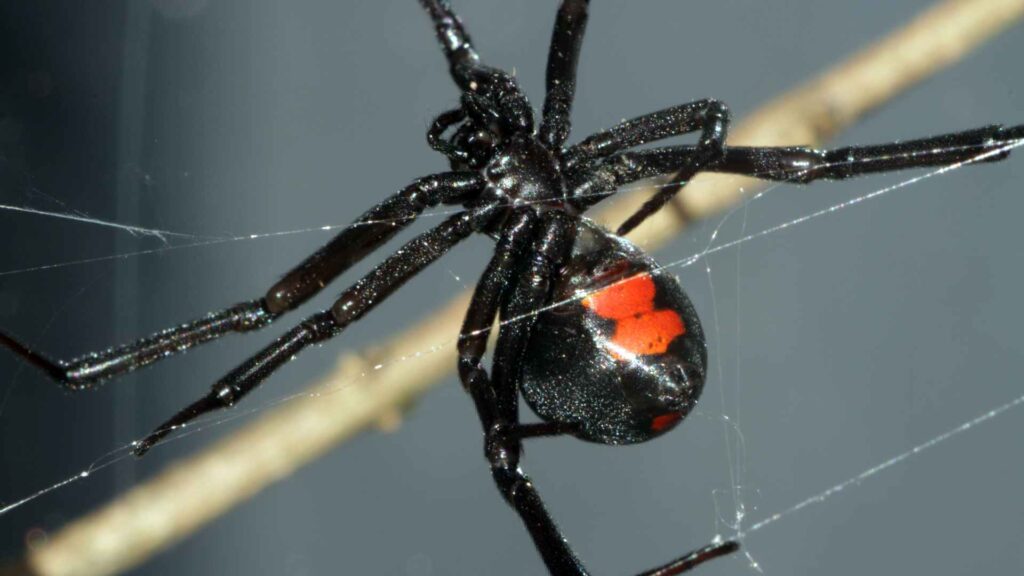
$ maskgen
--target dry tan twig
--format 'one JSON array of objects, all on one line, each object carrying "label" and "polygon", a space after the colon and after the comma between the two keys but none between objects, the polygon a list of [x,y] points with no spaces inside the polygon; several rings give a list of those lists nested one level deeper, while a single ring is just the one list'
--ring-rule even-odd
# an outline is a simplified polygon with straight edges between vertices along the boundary
[{"label": "dry tan twig", "polygon": [[[135,566],[346,439],[371,426],[394,421],[402,409],[454,368],[453,346],[424,353],[424,342],[436,342],[456,335],[469,298],[464,293],[439,312],[381,346],[343,357],[334,371],[306,395],[268,412],[236,433],[192,457],[176,463],[151,480],[127,492],[103,508],[73,522],[52,537],[47,546],[29,553],[24,561],[25,571],[44,576],[75,576],[116,574]],[[947,0],[926,12],[900,30],[806,84],[770,103],[734,129],[729,143],[771,145],[818,144],[836,134],[866,112],[929,75],[953,63],[1024,15],[1024,0]],[[679,210],[663,210],[637,230],[633,239],[654,250],[686,226],[681,214],[702,218],[721,211],[758,188],[758,181],[731,176],[705,175],[677,198]],[[619,222],[652,193],[640,189],[597,216],[604,222]],[[387,365],[375,369],[376,359],[388,359]]]}]

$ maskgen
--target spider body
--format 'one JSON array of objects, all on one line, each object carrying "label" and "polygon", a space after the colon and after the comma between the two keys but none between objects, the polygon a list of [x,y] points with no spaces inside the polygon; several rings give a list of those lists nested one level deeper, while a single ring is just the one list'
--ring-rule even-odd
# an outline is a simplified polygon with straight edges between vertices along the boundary
[{"label": "spider body", "polygon": [[568,196],[558,157],[531,135],[522,134],[512,137],[495,155],[482,171],[487,184],[481,200],[510,207],[530,207],[537,211],[552,207],[561,209],[563,205],[560,201]]},{"label": "spider body", "polygon": [[[521,518],[550,572],[581,576],[585,569],[554,522],[521,465],[523,440],[533,437],[569,434],[597,443],[626,444],[648,440],[674,427],[691,411],[705,384],[707,352],[696,311],[678,284],[639,249],[620,238],[666,204],[697,172],[716,171],[804,183],[817,179],[839,179],[881,171],[1004,158],[1008,144],[1024,138],[1024,126],[995,126],[898,143],[818,151],[802,148],[728,147],[729,110],[718,100],[702,99],[637,117],[567,146],[576,71],[589,5],[586,0],[561,1],[548,58],[546,95],[539,124],[511,74],[483,65],[459,19],[445,0],[420,0],[433,23],[453,80],[462,93],[459,107],[438,116],[427,133],[428,145],[448,157],[452,170],[419,178],[372,208],[285,275],[263,295],[128,344],[68,360],[53,360],[0,331],[0,343],[69,389],[84,389],[228,334],[263,329],[302,304],[433,206],[457,206],[464,209],[413,239],[345,290],[330,308],[308,316],[218,380],[209,392],[177,413],[134,446],[139,457],[173,431],[210,412],[233,406],[304,349],[339,335],[421,271],[475,232],[495,238],[495,252],[476,286],[458,341],[458,369],[482,425],[485,456],[499,492]],[[660,175],[672,180],[612,233],[593,225],[580,215],[627,183]],[[644,574],[672,575],[738,549],[738,543],[726,540],[699,548]],[[697,144],[638,149],[641,145],[688,133],[698,133]],[[519,422],[520,394],[545,421],[537,425]],[[490,369],[483,362],[495,318],[502,320]]]},{"label": "spider body", "polygon": [[576,424],[575,437],[607,444],[625,444],[645,441],[671,430],[694,407],[703,389],[707,359],[706,344],[696,310],[674,277],[660,270],[654,261],[632,244],[583,219],[572,256],[553,288],[552,301],[568,303],[545,310],[540,316],[523,361],[522,395],[536,414],[549,421]]}]

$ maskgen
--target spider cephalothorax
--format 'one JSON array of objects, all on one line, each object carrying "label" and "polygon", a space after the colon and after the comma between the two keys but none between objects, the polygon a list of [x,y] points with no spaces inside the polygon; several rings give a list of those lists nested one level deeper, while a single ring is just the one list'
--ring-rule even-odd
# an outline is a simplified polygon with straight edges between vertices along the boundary
[{"label": "spider cephalothorax", "polygon": [[[461,207],[458,212],[409,242],[344,291],[331,308],[310,315],[217,381],[209,392],[173,416],[134,446],[140,456],[176,429],[205,414],[234,405],[302,350],[339,335],[419,272],[475,232],[496,238],[495,252],[475,289],[458,342],[459,375],[475,406],[484,431],[485,454],[499,492],[521,517],[548,569],[554,574],[585,575],[585,570],[544,507],[540,495],[520,465],[524,438],[569,434],[595,442],[626,444],[651,439],[676,426],[693,408],[705,383],[707,358],[703,335],[694,307],[676,281],[636,247],[619,238],[663,206],[699,171],[715,171],[803,183],[905,168],[1002,159],[1024,135],[1024,126],[996,126],[899,143],[826,150],[727,146],[728,109],[715,99],[698,100],[634,118],[567,146],[578,59],[588,13],[588,0],[561,1],[548,58],[545,99],[540,124],[511,74],[483,65],[462,25],[445,0],[420,0],[433,22],[453,80],[461,92],[460,106],[437,117],[427,134],[428,145],[447,156],[453,170],[422,177],[375,206],[273,285],[265,294],[123,346],[55,362],[0,331],[0,343],[71,390],[84,389],[230,333],[259,330],[303,304],[349,268],[408,226],[427,208],[441,205]],[[582,213],[629,182],[660,175],[672,179],[612,234],[581,217]],[[738,542],[712,542],[644,574],[670,576],[738,549]],[[700,134],[696,144],[637,149],[643,145],[694,131]],[[523,425],[518,414],[521,394],[546,422]],[[490,370],[483,363],[495,318],[502,320]]]}]

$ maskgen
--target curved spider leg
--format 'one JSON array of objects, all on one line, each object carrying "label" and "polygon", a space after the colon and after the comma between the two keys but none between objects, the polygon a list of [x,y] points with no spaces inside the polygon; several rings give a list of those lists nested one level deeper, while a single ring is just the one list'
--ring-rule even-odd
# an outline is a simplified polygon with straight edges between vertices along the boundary
[{"label": "curved spider leg", "polygon": [[88,389],[109,378],[127,373],[229,333],[254,331],[270,324],[278,317],[305,302],[335,278],[414,221],[427,208],[441,204],[462,204],[476,195],[485,185],[476,172],[449,172],[421,178],[369,210],[325,245],[290,271],[261,298],[241,303],[209,314],[202,318],[152,335],[124,345],[86,354],[70,360],[53,360],[0,331],[0,347],[6,347],[59,383],[72,390]]},{"label": "curved spider leg", "polygon": [[[948,166],[957,163],[983,163],[1000,161],[1008,157],[1015,145],[1024,142],[1024,125],[1008,127],[993,125],[985,127],[895,143],[846,147],[831,149],[816,149],[805,147],[766,147],[726,146],[720,161],[706,171],[736,174],[767,180],[806,184],[818,180],[838,180],[904,169]],[[687,164],[699,150],[697,146],[681,145],[616,154],[597,164],[574,186],[573,197],[577,207],[586,208],[611,194],[615,188],[636,180],[677,172],[678,166]]]},{"label": "curved spider leg", "polygon": [[510,131],[533,132],[533,112],[525,96],[520,90],[514,78],[504,71],[482,64],[468,34],[447,0],[419,0],[434,24],[438,40],[449,63],[450,74],[458,87],[464,92],[463,101],[479,99],[492,103],[495,116]]},{"label": "curved spider leg", "polygon": [[568,137],[571,126],[570,115],[575,93],[577,65],[588,16],[589,0],[563,0],[557,15],[549,50],[546,73],[546,95],[543,107],[543,116],[538,133],[539,140],[552,150],[560,149]]},{"label": "curved spider leg", "polygon": [[721,158],[725,144],[730,116],[728,109],[723,103],[713,99],[704,99],[673,107],[635,118],[593,135],[566,151],[566,165],[570,170],[585,163],[646,143],[699,130],[701,134],[695,151],[678,170],[672,185],[664,187],[653,197],[646,202],[617,229],[616,234],[624,235],[667,203],[697,172],[714,166]]},{"label": "curved spider leg", "polygon": [[464,161],[468,158],[468,155],[449,142],[442,139],[443,134],[450,127],[462,121],[466,118],[466,113],[461,107],[444,112],[438,116],[433,122],[427,134],[428,145],[434,150],[442,153],[447,156],[457,158]]},{"label": "curved spider leg", "polygon": [[[494,392],[483,360],[492,326],[497,315],[505,287],[511,285],[515,264],[528,256],[534,233],[538,225],[538,218],[532,208],[524,207],[515,211],[498,238],[494,254],[476,287],[461,329],[458,344],[460,380],[475,402],[478,414],[485,430],[492,428],[498,420]],[[576,427],[558,423],[541,422],[533,424],[519,424],[514,428],[504,427],[504,434],[509,439],[521,440],[527,438],[562,435],[573,432]]]},{"label": "curved spider leg", "polygon": [[566,169],[572,170],[621,151],[655,141],[702,130],[700,145],[707,146],[724,143],[730,118],[729,110],[724,103],[714,99],[702,99],[667,108],[624,121],[614,126],[591,135],[566,150]]},{"label": "curved spider leg", "polygon": [[458,342],[458,371],[464,387],[474,400],[478,414],[485,430],[489,429],[498,419],[491,385],[483,360],[492,326],[498,313],[501,297],[506,287],[511,284],[514,263],[522,260],[527,254],[537,222],[536,214],[531,208],[522,208],[515,211],[497,241],[494,254],[476,286],[461,329]]},{"label": "curved spider leg", "polygon": [[502,324],[493,356],[491,380],[496,395],[497,417],[503,426],[518,426],[518,393],[522,361],[527,342],[536,322],[537,311],[548,302],[552,282],[563,265],[569,260],[576,234],[576,219],[561,211],[550,211],[541,215],[541,224],[526,257],[515,264],[514,276],[508,284],[511,288],[503,294],[500,305],[500,317]]},{"label": "curved spider leg", "polygon": [[[961,162],[996,162],[1008,157],[1014,144],[1024,140],[1024,125],[1009,127],[994,125],[986,127],[896,143],[878,145],[856,146],[822,150],[803,147],[725,147],[720,160],[706,167],[706,171],[738,174],[766,180],[783,181],[804,184],[817,180],[837,180],[902,169],[945,166]],[[675,173],[678,180],[680,166],[692,166],[693,158],[700,153],[700,145],[683,145],[616,154],[581,172],[574,183],[572,196],[574,205],[584,210],[610,195],[620,186],[644,178]],[[658,194],[655,198],[676,193],[687,182],[677,181]],[[644,219],[651,214],[644,211]]]},{"label": "curved spider leg", "polygon": [[450,217],[437,226],[410,241],[342,293],[331,308],[310,316],[234,369],[214,384],[209,393],[174,415],[137,444],[134,450],[135,456],[141,456],[175,429],[184,425],[207,413],[232,406],[257,387],[275,371],[307,347],[339,335],[345,328],[366,314],[406,282],[471,234],[475,229],[482,212],[467,212]]}]

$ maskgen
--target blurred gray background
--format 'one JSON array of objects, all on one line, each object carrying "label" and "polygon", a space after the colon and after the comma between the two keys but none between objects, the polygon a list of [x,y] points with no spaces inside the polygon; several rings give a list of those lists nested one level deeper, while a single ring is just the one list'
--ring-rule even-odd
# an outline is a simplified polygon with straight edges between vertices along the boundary
[{"label": "blurred gray background", "polygon": [[[745,528],[1021,395],[1024,274],[1020,271],[1023,153],[1000,164],[956,171],[722,252],[677,273],[703,315],[715,366],[700,410],[674,433],[643,446],[611,448],[564,439],[531,442],[526,465],[575,549],[596,574],[631,574],[734,530],[737,494],[746,507]],[[61,1],[0,4],[0,204],[65,212],[202,236],[260,234],[344,223],[417,176],[447,168],[423,141],[430,119],[458,101],[427,20],[415,2],[120,1],[99,4]],[[138,574],[534,574],[544,571],[523,527],[494,489],[481,454],[479,427],[468,399],[453,378],[423,399],[394,434],[367,433],[263,493],[139,569]],[[699,97],[720,97],[741,118],[763,102],[908,20],[925,2],[595,1],[581,62],[574,139],[629,117]],[[745,548],[767,574],[1008,574],[1024,569],[1023,410],[1016,409],[747,536]],[[311,232],[26,272],[17,270],[159,248],[160,241],[98,226],[0,210],[0,325],[62,358],[121,342],[256,295],[329,236]],[[231,338],[81,395],[65,393],[5,354],[0,354],[0,501],[10,502],[76,473],[99,457],[143,435],[231,367],[352,281],[352,273],[309,307],[260,334]],[[1024,119],[1024,30],[1018,27],[866,119],[836,143],[873,143]],[[335,342],[301,356],[245,403],[251,408],[295,392],[327,370],[341,351],[383,338],[427,314],[479,276],[492,244],[481,237],[463,245]],[[167,445],[140,461],[128,459],[0,517],[0,558],[18,555],[27,541],[64,524],[232,430],[235,421]],[[541,102],[545,56],[556,2],[461,1],[455,3],[487,63],[514,70],[537,107]],[[906,179],[905,174],[809,187],[782,186],[727,220],[716,242],[727,242]],[[664,263],[683,259],[706,248],[717,219],[695,228],[656,255]],[[702,574],[755,574],[739,554],[704,568]],[[737,429],[745,440],[741,453],[726,451]],[[455,336],[439,333],[424,349]]]}]

